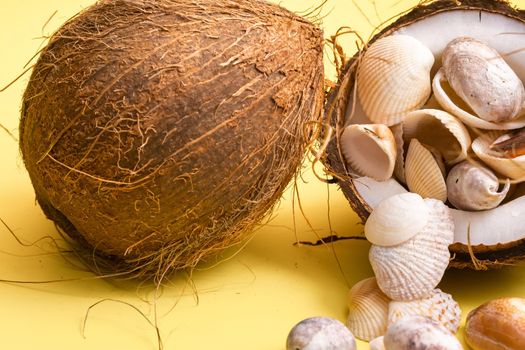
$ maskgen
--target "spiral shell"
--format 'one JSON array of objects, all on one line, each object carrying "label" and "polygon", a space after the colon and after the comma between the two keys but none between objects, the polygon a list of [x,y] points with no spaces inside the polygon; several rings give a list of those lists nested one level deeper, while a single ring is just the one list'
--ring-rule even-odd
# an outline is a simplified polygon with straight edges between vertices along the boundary
[{"label": "spiral shell", "polygon": [[370,46],[364,54],[357,69],[357,94],[364,111],[369,118],[375,123],[380,123],[390,126],[401,122],[407,113],[417,109],[424,105],[431,93],[430,72],[434,62],[434,57],[431,51],[414,37],[403,35],[392,35],[377,40]]},{"label": "spiral shell", "polygon": [[428,317],[446,327],[450,332],[455,333],[457,332],[460,322],[461,316],[461,310],[457,302],[453,300],[452,296],[450,294],[444,293],[439,289],[435,289],[429,297],[411,301],[393,301],[389,303],[388,323],[391,324],[408,315],[418,315]]},{"label": "spiral shell", "polygon": [[405,242],[392,247],[384,247],[372,245],[369,252],[369,259],[376,277],[378,285],[385,294],[392,299],[405,301],[425,298],[430,296],[442,277],[448,265],[450,256],[448,246],[453,242],[454,234],[454,225],[449,208],[440,201],[433,199],[425,199],[425,203],[430,209],[429,221],[422,231]]},{"label": "spiral shell", "polygon": [[347,321],[347,326],[356,337],[366,341],[368,341],[384,334],[387,326],[388,306],[390,300],[379,288],[377,284],[376,278],[372,277],[361,281],[355,284],[349,292],[348,297],[349,315]]}]

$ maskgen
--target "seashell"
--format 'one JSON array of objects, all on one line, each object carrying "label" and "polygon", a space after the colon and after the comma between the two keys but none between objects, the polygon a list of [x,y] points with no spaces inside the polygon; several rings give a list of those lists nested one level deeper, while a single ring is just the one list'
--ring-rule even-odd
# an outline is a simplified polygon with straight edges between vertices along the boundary
[{"label": "seashell", "polygon": [[447,189],[448,199],[452,205],[458,209],[465,210],[483,210],[495,208],[503,201],[510,189],[510,182],[507,178],[504,188],[498,193],[499,181],[495,174],[489,169],[467,161],[463,161],[452,168],[449,173],[447,179]]},{"label": "seashell", "polygon": [[403,130],[402,134],[405,142],[409,142],[411,139],[415,138],[422,143],[433,147],[439,151],[447,164],[455,164],[467,158],[467,152],[471,143],[471,139],[468,131],[464,125],[456,118],[447,112],[435,109],[424,109],[408,113],[402,124]]},{"label": "seashell", "polygon": [[[515,158],[520,156],[525,155],[525,129],[521,129],[508,133],[504,134],[496,139],[490,146],[489,149],[493,152],[504,158]],[[394,134],[395,138],[397,136]],[[396,140],[397,143],[397,137]]]},{"label": "seashell", "polygon": [[375,123],[380,123],[390,126],[401,122],[407,113],[422,107],[431,94],[430,71],[434,63],[434,57],[431,51],[414,37],[403,35],[392,35],[377,40],[367,49],[360,61],[357,71],[357,94],[364,111],[369,118]]},{"label": "seashell", "polygon": [[430,296],[442,277],[448,265],[450,256],[448,247],[454,240],[454,225],[450,210],[443,202],[433,199],[425,199],[425,203],[428,207],[430,216],[427,225],[416,235],[407,241],[396,246],[390,247],[384,247],[372,245],[369,252],[369,259],[377,280],[378,285],[385,294],[392,299],[405,301],[425,298]]},{"label": "seashell", "polygon": [[525,299],[521,298],[504,298],[490,301],[473,310],[468,314],[465,327],[464,334],[467,344],[475,350],[495,349],[516,350],[520,350],[525,349]]},{"label": "seashell", "polygon": [[355,284],[349,292],[348,299],[349,315],[347,321],[347,326],[356,337],[366,341],[368,341],[384,334],[387,327],[388,306],[390,299],[379,289],[375,276],[361,281]]},{"label": "seashell", "polygon": [[293,327],[287,338],[286,347],[287,350],[333,350],[337,349],[344,350],[356,350],[357,346],[353,334],[340,321],[326,317],[314,317],[303,320]]},{"label": "seashell", "polygon": [[430,215],[430,211],[422,197],[415,193],[408,192],[389,197],[381,202],[371,213],[365,224],[364,230],[367,240],[376,245],[383,246],[393,246],[404,242],[411,238],[421,231],[427,225]]},{"label": "seashell", "polygon": [[342,151],[346,161],[350,167],[361,175],[370,177],[379,181],[384,181],[391,177],[393,173],[396,157],[396,148],[394,136],[387,126],[380,124],[354,124],[348,126],[344,129],[340,140]]},{"label": "seashell", "polygon": [[424,198],[434,198],[445,202],[447,197],[447,192],[444,174],[444,165],[440,161],[440,157],[439,152],[433,152],[427,147],[423,145],[416,139],[412,139],[410,143],[405,161],[405,177],[409,190],[420,195]]},{"label": "seashell", "polygon": [[385,350],[384,341],[384,337],[383,336],[375,338],[369,342],[369,344],[370,350]]},{"label": "seashell", "polygon": [[481,41],[468,37],[460,37],[450,42],[443,51],[442,61],[445,75],[451,87],[462,100],[466,102],[479,118],[487,121],[496,123],[510,121],[516,118],[520,112],[525,101],[525,89],[520,79],[500,55],[497,51]]},{"label": "seashell", "polygon": [[436,350],[463,350],[463,348],[455,336],[444,327],[435,321],[423,316],[406,316],[389,326],[387,331],[384,336],[384,341],[385,349],[390,350],[429,349]]},{"label": "seashell", "polygon": [[395,139],[396,147],[396,154],[397,152],[396,159],[394,169],[394,175],[401,183],[406,184],[404,165],[404,148],[403,131],[403,127],[401,123],[390,127]]},{"label": "seashell", "polygon": [[475,154],[487,165],[491,168],[504,176],[520,182],[525,180],[525,156],[520,156],[512,158],[501,157],[497,152],[490,149],[490,147],[498,138],[502,136],[502,132],[491,131],[479,136],[479,137],[474,140],[471,146]]},{"label": "seashell", "polygon": [[413,315],[418,315],[427,317],[441,324],[451,332],[455,334],[459,327],[461,316],[461,310],[457,302],[453,300],[452,296],[450,294],[444,293],[439,289],[435,289],[429,297],[422,299],[410,301],[393,301],[389,303],[388,324],[391,324],[406,316]]},{"label": "seashell", "polygon": [[509,121],[498,123],[484,120],[475,116],[473,111],[457,96],[449,86],[446,80],[443,68],[441,68],[434,77],[432,83],[432,87],[434,95],[443,109],[457,117],[465,124],[473,128],[492,130],[504,130],[517,129],[525,126],[525,115]]}]

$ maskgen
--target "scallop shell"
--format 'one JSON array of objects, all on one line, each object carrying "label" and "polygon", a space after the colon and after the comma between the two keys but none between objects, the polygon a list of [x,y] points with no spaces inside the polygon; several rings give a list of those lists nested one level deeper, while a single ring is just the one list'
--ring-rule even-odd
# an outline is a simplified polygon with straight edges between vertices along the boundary
[{"label": "scallop shell", "polygon": [[393,174],[397,152],[394,137],[391,131],[387,126],[380,124],[354,124],[348,126],[344,129],[340,139],[341,146],[343,154],[349,166],[360,175],[367,176],[379,181],[383,181],[389,179]]},{"label": "scallop shell", "polygon": [[390,127],[395,139],[397,152],[395,164],[394,169],[394,175],[401,183],[406,184],[405,172],[404,167],[404,148],[403,131],[403,127],[401,123]]},{"label": "scallop shell", "polygon": [[432,293],[430,297],[422,299],[410,301],[393,301],[389,304],[388,323],[391,324],[408,315],[417,315],[429,317],[431,319],[440,323],[453,333],[457,333],[461,318],[461,310],[457,302],[453,300],[452,296],[450,294],[444,293],[439,289],[435,289]]},{"label": "scallop shell", "polygon": [[464,125],[456,118],[447,112],[435,109],[424,109],[408,113],[402,124],[403,128],[402,134],[405,143],[414,138],[418,139],[422,143],[434,147],[442,154],[444,159],[447,164],[455,164],[467,158],[467,152],[471,143],[471,139],[468,131]]},{"label": "scallop shell", "polygon": [[406,316],[389,326],[387,331],[384,336],[384,341],[385,349],[392,350],[408,350],[412,349],[441,350],[463,350],[462,346],[456,337],[444,327],[435,321],[423,316]]},{"label": "scallop shell", "polygon": [[525,181],[525,156],[519,156],[515,158],[506,158],[498,157],[497,153],[493,152],[489,149],[490,145],[499,137],[503,134],[500,132],[492,131],[484,134],[475,139],[472,144],[472,149],[479,158],[492,169],[518,182]]},{"label": "scallop shell", "polygon": [[432,88],[435,96],[442,108],[460,119],[464,123],[469,126],[475,128],[490,130],[504,130],[517,129],[525,126],[525,115],[510,121],[497,123],[481,119],[474,115],[472,110],[454,93],[447,83],[443,69],[441,68],[434,77],[432,83]]},{"label": "scallop shell", "polygon": [[478,117],[486,121],[497,123],[510,121],[516,118],[520,112],[525,99],[525,89],[520,79],[495,49],[483,42],[469,37],[461,37],[453,40],[445,48],[442,55],[443,69],[450,85],[459,97],[468,104]]},{"label": "scallop shell", "polygon": [[431,93],[430,72],[434,62],[434,57],[431,51],[414,37],[403,35],[392,35],[377,40],[367,49],[360,61],[357,71],[357,94],[364,111],[369,118],[375,123],[385,124],[389,126],[400,123],[407,113],[417,109],[424,105]]},{"label": "scallop shell", "polygon": [[454,240],[454,223],[449,208],[440,201],[433,199],[425,199],[425,204],[430,208],[430,216],[427,225],[416,235],[407,241],[394,247],[384,247],[372,245],[369,252],[369,259],[376,277],[378,285],[385,294],[392,299],[405,301],[429,297],[434,289],[440,281],[448,265],[450,256],[448,247]]},{"label": "scallop shell", "polygon": [[347,326],[356,337],[366,341],[368,341],[384,334],[387,326],[388,306],[390,300],[379,288],[375,277],[371,277],[356,283],[349,292],[348,299],[349,315],[347,321]]},{"label": "scallop shell", "polygon": [[404,242],[411,238],[421,231],[427,225],[430,215],[430,211],[422,197],[415,193],[407,192],[389,197],[381,202],[371,213],[365,224],[364,230],[366,238],[373,244],[381,246],[393,246]]},{"label": "scallop shell", "polygon": [[378,337],[370,341],[369,344],[370,350],[385,350],[384,339],[383,335],[382,337]]},{"label": "scallop shell", "polygon": [[429,148],[424,146],[416,139],[411,139],[405,162],[405,176],[408,188],[412,192],[417,193],[424,198],[434,198],[445,202],[447,198],[447,192],[445,180],[443,172],[444,166],[439,164],[439,159]]},{"label": "scallop shell", "polygon": [[495,174],[489,169],[477,164],[474,164],[468,161],[463,161],[452,168],[447,177],[447,189],[448,199],[452,205],[458,209],[465,210],[483,210],[495,208],[503,201],[510,189],[510,182],[508,178],[502,190],[498,192],[499,185],[499,181]]}]

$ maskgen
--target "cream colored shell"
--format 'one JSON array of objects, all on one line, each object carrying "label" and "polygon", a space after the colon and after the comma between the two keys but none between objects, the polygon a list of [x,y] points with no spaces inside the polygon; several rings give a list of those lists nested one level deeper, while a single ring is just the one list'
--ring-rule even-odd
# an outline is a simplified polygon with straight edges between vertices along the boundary
[{"label": "cream colored shell", "polygon": [[396,145],[396,149],[397,151],[395,164],[394,169],[394,175],[401,183],[406,184],[404,165],[404,158],[405,154],[404,150],[403,129],[402,123],[390,127],[395,139]]},{"label": "cream colored shell", "polygon": [[346,161],[352,170],[363,176],[367,176],[379,181],[384,181],[390,178],[393,174],[396,158],[396,148],[394,136],[391,131],[387,126],[380,124],[354,124],[346,127],[343,131],[340,140],[342,151]]},{"label": "cream colored shell", "polygon": [[525,89],[520,79],[495,49],[491,48],[484,42],[468,37],[461,37],[449,42],[442,54],[443,67],[446,77],[450,85],[459,97],[468,104],[478,117],[486,121],[497,123],[510,121],[516,118],[520,112],[525,99]]},{"label": "cream colored shell", "polygon": [[431,93],[430,71],[434,62],[434,57],[431,51],[414,37],[403,35],[392,35],[377,40],[367,49],[361,58],[357,70],[357,94],[364,111],[371,121],[390,126],[401,122],[407,113],[422,107],[429,97]]},{"label": "cream colored shell", "polygon": [[490,151],[489,147],[496,139],[502,135],[502,132],[491,131],[484,134],[475,139],[472,145],[472,149],[477,156],[487,165],[492,169],[507,177],[511,178],[517,182],[525,181],[525,156],[521,156],[514,158],[501,158],[495,153]]},{"label": "cream colored shell", "polygon": [[471,139],[468,131],[464,125],[456,118],[447,112],[435,109],[425,109],[409,112],[402,124],[403,128],[402,134],[405,143],[409,143],[411,139],[415,138],[422,143],[436,148],[442,155],[447,164],[455,164],[467,158],[467,152],[471,143]]},{"label": "cream colored shell", "polygon": [[421,231],[427,225],[430,215],[430,210],[421,196],[415,193],[408,192],[389,197],[381,202],[371,213],[365,224],[364,230],[366,238],[373,244],[381,246],[393,246],[404,242],[411,238]]},{"label": "cream colored shell", "polygon": [[369,259],[377,280],[378,285],[387,296],[394,300],[414,300],[429,297],[440,281],[448,265],[450,256],[448,246],[453,242],[454,234],[454,223],[449,208],[440,201],[433,199],[424,199],[430,210],[430,217],[426,226],[416,235],[407,241],[393,247],[384,247],[372,245],[369,252]]},{"label": "cream colored shell", "polygon": [[405,177],[407,185],[410,191],[418,194],[425,198],[434,198],[445,202],[447,198],[447,192],[444,174],[444,166],[440,165],[439,160],[440,154],[432,151],[427,147],[423,145],[416,139],[411,139],[405,161]]},{"label": "cream colored shell", "polygon": [[453,300],[452,296],[450,294],[444,293],[439,289],[435,289],[429,297],[411,301],[394,301],[390,302],[389,306],[388,323],[391,324],[408,315],[418,315],[427,317],[441,324],[446,328],[453,333],[457,333],[461,318],[461,310],[457,302]]},{"label": "cream colored shell", "polygon": [[376,278],[372,277],[361,281],[355,284],[348,293],[348,303],[349,313],[347,321],[347,326],[356,337],[366,341],[368,341],[384,334],[387,326],[388,306],[390,300],[379,288],[377,284]]},{"label": "cream colored shell", "polygon": [[510,181],[507,179],[504,187],[498,192],[499,181],[495,174],[489,169],[478,164],[468,161],[463,161],[452,168],[447,177],[447,197],[451,204],[458,209],[465,210],[485,210],[495,208],[503,201],[510,189]]}]

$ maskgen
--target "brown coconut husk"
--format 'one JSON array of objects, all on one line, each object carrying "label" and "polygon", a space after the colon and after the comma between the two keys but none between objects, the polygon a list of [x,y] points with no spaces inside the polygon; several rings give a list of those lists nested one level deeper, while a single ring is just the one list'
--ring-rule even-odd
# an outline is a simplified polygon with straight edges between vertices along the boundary
[{"label": "brown coconut husk", "polygon": [[39,202],[46,215],[79,244],[79,252],[99,273],[110,273],[128,277],[155,277],[159,281],[171,271],[195,267],[198,262],[229,247],[239,245],[278,201],[303,159],[310,132],[303,134],[303,124],[320,119],[323,102],[322,31],[310,22],[276,5],[259,0],[201,0],[101,0],[65,23],[50,39],[34,68],[24,96],[20,126],[20,148]]},{"label": "brown coconut husk", "polygon": [[[355,80],[355,74],[361,54],[366,51],[366,47],[349,60],[340,71],[337,84],[328,91],[325,116],[328,122],[334,130],[335,136],[327,147],[323,161],[329,174],[333,176],[354,210],[365,223],[372,209],[360,195],[356,189],[352,175],[346,167],[342,154],[339,148],[339,140],[348,106],[350,96]],[[497,0],[436,0],[416,7],[389,25],[376,35],[366,44],[370,44],[380,38],[391,34],[398,29],[423,19],[446,11],[463,10],[476,10],[501,14],[525,22],[525,11],[514,8],[507,1]],[[494,268],[509,265],[525,259],[525,239],[510,244],[493,246],[470,246],[457,243],[450,246],[451,256],[450,267],[479,269]]]}]

